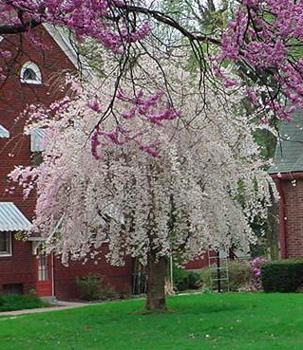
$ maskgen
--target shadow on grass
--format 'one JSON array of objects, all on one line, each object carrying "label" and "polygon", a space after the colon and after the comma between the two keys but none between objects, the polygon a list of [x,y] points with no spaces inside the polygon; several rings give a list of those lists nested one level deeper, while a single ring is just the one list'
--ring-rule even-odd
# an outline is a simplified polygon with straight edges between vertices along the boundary
[{"label": "shadow on grass", "polygon": [[188,314],[210,314],[224,312],[231,312],[248,309],[254,308],[256,306],[249,303],[237,303],[237,304],[226,302],[209,303],[209,301],[201,307],[201,303],[192,303],[187,305],[181,304],[183,305],[173,305],[163,310],[147,310],[143,308],[130,312],[129,315],[140,316],[162,315],[179,314],[177,313]]}]

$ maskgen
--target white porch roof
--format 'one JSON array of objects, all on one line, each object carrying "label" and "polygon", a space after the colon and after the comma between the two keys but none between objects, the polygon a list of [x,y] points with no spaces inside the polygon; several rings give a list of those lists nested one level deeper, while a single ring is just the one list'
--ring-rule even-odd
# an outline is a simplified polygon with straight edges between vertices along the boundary
[{"label": "white porch roof", "polygon": [[26,231],[31,229],[32,228],[32,224],[13,202],[0,202],[0,232],[7,231]]}]

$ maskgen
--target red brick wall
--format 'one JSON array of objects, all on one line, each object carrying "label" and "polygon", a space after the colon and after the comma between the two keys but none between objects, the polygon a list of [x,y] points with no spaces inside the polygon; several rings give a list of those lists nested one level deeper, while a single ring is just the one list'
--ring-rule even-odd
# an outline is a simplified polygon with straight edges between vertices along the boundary
[{"label": "red brick wall", "polygon": [[106,262],[104,253],[96,265],[94,261],[89,261],[84,264],[80,262],[70,261],[68,268],[64,266],[60,263],[60,258],[55,258],[54,263],[55,289],[55,293],[58,298],[66,299],[79,297],[79,291],[76,284],[76,278],[86,276],[90,273],[96,274],[102,278],[104,285],[113,287],[116,292],[121,293],[131,293],[132,271],[132,264],[130,258],[126,260],[125,266],[121,267],[113,267]]},{"label": "red brick wall", "polygon": [[26,294],[30,289],[35,289],[36,283],[36,279],[35,258],[32,254],[31,249],[31,243],[26,241],[26,243],[13,239],[13,244],[12,248],[13,254],[11,257],[0,257],[0,292],[4,284],[5,285],[10,284],[23,284],[23,290]]},{"label": "red brick wall", "polygon": [[[46,47],[43,51],[32,45],[24,36],[14,35],[9,36],[1,42],[1,49],[11,51],[13,55],[12,59],[0,61],[0,65],[4,70],[7,77],[4,81],[0,82],[0,124],[10,131],[10,139],[0,139],[0,201],[13,201],[23,212],[28,217],[32,217],[33,213],[35,200],[33,196],[24,201],[20,191],[16,191],[13,195],[8,195],[5,191],[7,187],[7,174],[13,169],[15,165],[27,165],[31,164],[31,157],[29,136],[23,136],[23,129],[25,121],[25,117],[19,117],[27,106],[34,103],[42,103],[47,106],[62,96],[62,93],[56,89],[53,82],[55,77],[61,76],[63,70],[72,70],[74,67],[66,56],[65,56],[49,34],[42,28],[35,30],[37,38],[38,36]],[[26,61],[33,61],[38,65],[42,73],[43,81],[42,85],[22,84],[18,75],[21,67]]]},{"label": "red brick wall", "polygon": [[[36,29],[36,34],[48,48],[42,50],[34,46],[23,36],[16,35],[8,36],[1,42],[1,49],[10,51],[13,55],[11,59],[0,61],[0,65],[3,69],[7,79],[0,82],[0,122],[10,133],[10,139],[0,139],[0,201],[7,201],[14,202],[18,207],[29,219],[33,217],[35,201],[34,195],[24,201],[20,189],[13,194],[7,194],[6,190],[8,185],[7,174],[17,165],[31,165],[31,157],[29,137],[23,135],[23,130],[25,118],[16,119],[28,104],[43,102],[46,106],[60,97],[60,93],[52,86],[52,79],[61,74],[62,69],[75,69],[50,36],[44,29]],[[25,293],[36,286],[37,275],[36,258],[32,255],[31,242],[24,242],[13,239],[13,257],[0,257],[0,291],[4,284],[12,284],[23,283]],[[34,61],[42,71],[43,85],[30,85],[21,83],[18,75],[21,67],[26,61]]]},{"label": "red brick wall", "polygon": [[[282,181],[284,191],[285,205],[285,217],[286,239],[286,244],[287,258],[303,258],[303,180],[298,179],[294,182],[287,180]],[[282,224],[280,221],[280,225]]]},{"label": "red brick wall", "polygon": [[[208,251],[210,252],[205,252],[203,256],[199,259],[197,259],[190,261],[185,265],[185,269],[189,270],[200,269],[204,268],[209,266],[209,260],[208,256],[214,257],[218,254],[214,251]],[[210,263],[212,264],[216,263],[216,259],[211,259]]]},{"label": "red brick wall", "polygon": [[[62,72],[68,70],[74,70],[74,67],[49,34],[42,28],[38,28],[34,31],[46,48],[40,49],[30,43],[25,36],[13,35],[9,36],[1,42],[0,47],[13,53],[13,58],[0,61],[0,65],[6,73],[7,79],[0,81],[0,124],[10,131],[10,139],[0,139],[0,201],[14,202],[18,207],[29,219],[33,217],[35,204],[34,195],[24,201],[20,190],[15,191],[14,194],[8,194],[6,190],[8,186],[7,175],[17,165],[31,165],[31,157],[29,136],[23,136],[23,130],[25,119],[18,116],[29,104],[42,103],[47,106],[62,96],[62,92],[57,89],[58,82],[62,81]],[[75,285],[76,276],[83,276],[89,272],[100,273],[108,283],[112,284],[118,292],[129,292],[131,287],[131,264],[130,260],[125,268],[115,268],[108,265],[103,259],[98,266],[91,262],[86,265],[76,262],[71,263],[70,268],[63,267],[59,261],[55,261],[56,292],[59,297],[69,298],[77,296]],[[0,257],[0,291],[3,284],[23,283],[25,292],[35,287],[37,278],[37,262],[31,251],[31,242],[13,241],[13,257]],[[42,73],[43,85],[30,85],[21,83],[18,75],[23,64],[28,61],[33,61],[38,65]]]}]

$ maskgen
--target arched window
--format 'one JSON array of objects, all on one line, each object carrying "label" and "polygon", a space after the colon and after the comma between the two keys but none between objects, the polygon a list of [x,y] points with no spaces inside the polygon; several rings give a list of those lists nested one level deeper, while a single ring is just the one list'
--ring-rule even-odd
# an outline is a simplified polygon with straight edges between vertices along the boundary
[{"label": "arched window", "polygon": [[20,75],[21,81],[22,83],[33,84],[42,84],[42,79],[41,72],[39,68],[35,63],[31,62],[27,62],[22,66]]}]

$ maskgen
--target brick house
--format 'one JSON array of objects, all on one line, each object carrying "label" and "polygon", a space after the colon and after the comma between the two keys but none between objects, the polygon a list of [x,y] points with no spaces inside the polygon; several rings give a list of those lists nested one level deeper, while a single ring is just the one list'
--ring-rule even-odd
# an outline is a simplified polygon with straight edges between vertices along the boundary
[{"label": "brick house", "polygon": [[[67,39],[62,33],[51,26],[45,25],[34,30],[35,40],[25,35],[7,35],[1,38],[0,46],[1,50],[11,51],[12,57],[0,59],[0,66],[5,77],[0,83],[0,230],[0,293],[26,293],[33,288],[39,296],[56,296],[60,298],[77,298],[76,277],[86,275],[90,272],[102,275],[105,282],[114,287],[117,292],[130,292],[132,284],[132,264],[129,259],[124,267],[119,268],[113,267],[106,263],[104,255],[97,265],[92,261],[84,265],[80,262],[71,262],[70,267],[64,267],[56,257],[52,256],[47,257],[39,253],[39,237],[32,237],[27,241],[17,240],[15,235],[30,228],[35,206],[35,198],[32,194],[28,199],[24,200],[21,191],[17,189],[13,194],[7,192],[7,174],[17,165],[32,165],[35,158],[40,133],[29,136],[22,135],[25,121],[20,115],[27,105],[41,102],[46,106],[62,97],[62,92],[56,88],[62,72],[77,70],[77,58]],[[41,48],[37,43],[44,43]]]},{"label": "brick house", "polygon": [[275,182],[279,193],[279,230],[280,252],[282,258],[303,258],[303,111],[296,111],[291,122],[283,124],[280,131],[280,136],[281,140],[277,144],[275,152],[274,163],[269,170],[269,173]]}]

